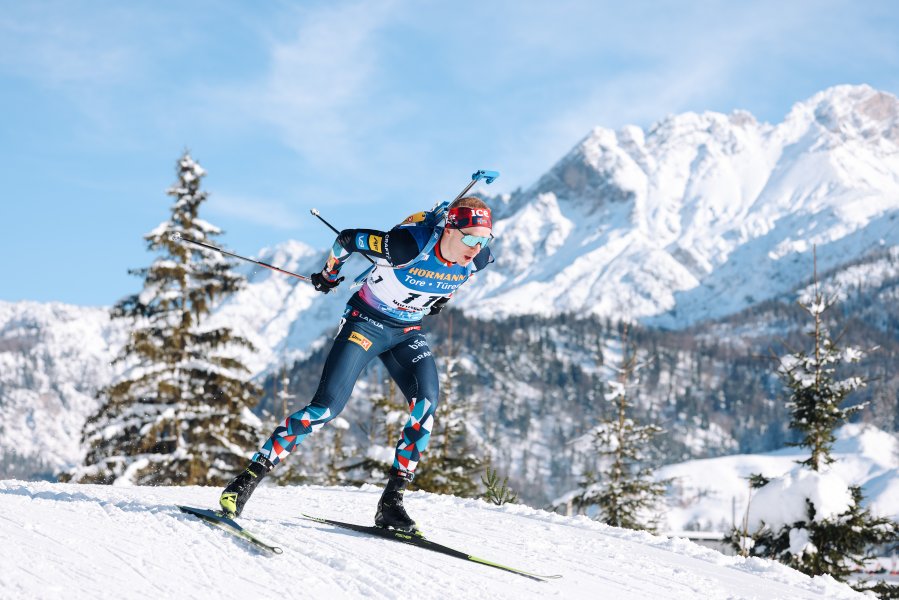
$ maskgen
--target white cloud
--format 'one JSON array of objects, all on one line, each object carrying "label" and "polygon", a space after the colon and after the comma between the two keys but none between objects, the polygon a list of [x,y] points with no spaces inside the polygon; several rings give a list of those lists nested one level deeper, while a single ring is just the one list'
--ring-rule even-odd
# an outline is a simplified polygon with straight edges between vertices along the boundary
[{"label": "white cloud", "polygon": [[317,11],[308,10],[298,11],[284,17],[297,19],[299,26],[289,41],[270,40],[270,65],[260,81],[242,82],[241,88],[215,89],[216,101],[227,104],[237,103],[249,118],[260,120],[276,130],[285,144],[299,153],[314,166],[325,167],[338,160],[344,164],[354,158],[361,158],[368,150],[362,142],[367,132],[391,113],[394,108],[372,106],[371,101],[379,86],[379,44],[375,39],[395,8],[392,0],[332,5]]},{"label": "white cloud", "polygon": [[139,63],[141,53],[136,42],[123,34],[123,22],[133,22],[135,15],[131,11],[126,16],[121,9],[111,5],[89,17],[67,13],[67,8],[62,4],[52,6],[24,4],[0,17],[0,69],[51,87],[105,85],[122,81],[131,77]]},{"label": "white cloud", "polygon": [[[647,10],[645,5],[626,14],[616,12],[598,35],[604,39],[589,49],[597,59],[596,75],[591,83],[589,75],[584,77],[585,85],[568,99],[558,104],[519,135],[531,140],[529,153],[515,152],[519,139],[511,140],[506,149],[513,169],[539,176],[595,126],[615,128],[631,123],[646,127],[668,115],[690,110],[704,111],[732,97],[732,90],[741,84],[746,88],[747,66],[763,51],[771,51],[778,45],[793,45],[792,37],[802,25],[810,27],[807,6],[783,7],[768,2],[751,6],[710,3],[676,5],[675,11]],[[747,106],[735,105],[721,109],[727,111]],[[592,16],[600,19],[602,10]]]}]

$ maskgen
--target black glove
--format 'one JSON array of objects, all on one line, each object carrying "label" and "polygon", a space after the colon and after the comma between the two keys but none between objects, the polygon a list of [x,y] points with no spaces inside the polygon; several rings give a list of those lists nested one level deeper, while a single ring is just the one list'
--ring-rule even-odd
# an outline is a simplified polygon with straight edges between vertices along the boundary
[{"label": "black glove", "polygon": [[330,281],[321,273],[315,273],[310,276],[311,282],[316,290],[325,294],[329,293],[333,289],[337,287],[344,278],[343,276],[334,281]]},{"label": "black glove", "polygon": [[432,304],[428,313],[429,316],[437,315],[449,301],[451,297],[443,297]]}]

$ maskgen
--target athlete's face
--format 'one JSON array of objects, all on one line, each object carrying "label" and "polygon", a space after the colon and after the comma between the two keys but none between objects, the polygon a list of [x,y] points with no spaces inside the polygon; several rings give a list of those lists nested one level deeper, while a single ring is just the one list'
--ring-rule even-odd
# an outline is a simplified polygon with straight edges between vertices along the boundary
[{"label": "athlete's face", "polygon": [[481,226],[458,229],[446,228],[442,236],[440,248],[442,256],[451,262],[467,266],[487,243],[479,242],[472,246],[465,242],[472,242],[477,237],[489,239],[491,235],[491,228]]}]

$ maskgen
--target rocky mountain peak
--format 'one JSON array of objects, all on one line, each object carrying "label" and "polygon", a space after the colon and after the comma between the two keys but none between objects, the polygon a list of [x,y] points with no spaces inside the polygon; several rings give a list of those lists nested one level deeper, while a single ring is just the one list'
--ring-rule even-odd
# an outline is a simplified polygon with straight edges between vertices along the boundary
[{"label": "rocky mountain peak", "polygon": [[[497,270],[460,294],[460,302],[474,314],[487,316],[578,311],[657,322],[676,327],[729,314],[794,287],[808,272],[803,257],[817,244],[820,265],[834,268],[851,257],[875,250],[886,231],[886,244],[899,243],[897,233],[883,224],[899,211],[899,157],[895,145],[899,100],[867,86],[836,86],[795,105],[782,124],[761,123],[746,111],[689,113],[666,117],[646,130],[631,126],[617,130],[595,127],[530,188],[508,203],[497,225]],[[515,259],[502,259],[504,251]]]}]

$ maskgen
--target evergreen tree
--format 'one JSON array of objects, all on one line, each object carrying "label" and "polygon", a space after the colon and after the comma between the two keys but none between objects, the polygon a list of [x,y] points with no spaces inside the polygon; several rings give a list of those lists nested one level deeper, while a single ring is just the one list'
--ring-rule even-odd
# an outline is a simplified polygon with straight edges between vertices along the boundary
[{"label": "evergreen tree", "polygon": [[624,324],[622,336],[622,361],[615,380],[607,382],[610,390],[605,396],[614,406],[612,417],[604,419],[591,432],[593,449],[603,465],[598,472],[590,470],[586,473],[579,490],[570,500],[580,512],[591,506],[598,507],[597,519],[610,525],[634,529],[654,530],[668,480],[655,480],[650,451],[653,441],[663,430],[655,425],[642,425],[633,419],[635,410],[629,392],[636,384],[637,352],[628,343],[628,327]]},{"label": "evergreen tree", "polygon": [[497,470],[488,467],[484,476],[480,479],[485,487],[485,492],[483,495],[483,499],[488,502],[498,505],[502,505],[506,503],[516,503],[518,499],[516,494],[508,487],[508,477],[504,477],[502,482],[500,483]]},{"label": "evergreen tree", "polygon": [[483,470],[485,462],[471,442],[466,423],[474,413],[471,403],[464,394],[454,393],[454,383],[461,361],[452,348],[452,327],[450,322],[449,348],[445,359],[445,370],[441,377],[441,401],[430,443],[426,455],[418,469],[413,484],[414,488],[435,493],[449,494],[461,497],[476,497],[478,493],[477,479]]},{"label": "evergreen tree", "polygon": [[372,375],[372,383],[370,387],[373,391],[369,401],[370,407],[368,422],[362,429],[367,436],[364,451],[358,453],[356,457],[345,458],[341,469],[348,484],[360,486],[367,483],[382,485],[393,463],[396,445],[401,435],[403,426],[408,417],[408,412],[399,408],[403,401],[397,398],[396,382],[389,378],[378,382],[374,371]]},{"label": "evergreen tree", "polygon": [[208,196],[199,186],[206,171],[185,152],[177,164],[178,182],[166,192],[174,198],[170,218],[144,237],[149,251],[161,253],[150,267],[129,271],[144,278],[143,290],[118,302],[112,310],[112,318],[133,320],[134,329],[118,360],[130,366],[122,378],[100,391],[101,408],[86,421],[81,438],[88,450],[84,464],[67,477],[78,482],[111,483],[118,481],[162,485],[182,484],[223,485],[244,465],[260,436],[260,422],[250,411],[261,392],[245,379],[248,370],[233,354],[239,348],[253,349],[250,342],[224,327],[205,328],[201,326],[213,303],[238,290],[245,281],[220,254],[201,251],[172,237],[176,234],[207,244],[222,231],[198,217],[198,209]]},{"label": "evergreen tree", "polygon": [[[792,415],[790,426],[801,434],[801,441],[794,445],[807,449],[810,453],[788,477],[793,481],[802,479],[801,471],[806,470],[817,476],[828,476],[834,459],[831,452],[835,437],[834,430],[863,408],[861,404],[843,407],[849,394],[865,385],[864,379],[859,377],[838,378],[838,372],[844,364],[857,362],[863,354],[858,348],[841,349],[831,337],[822,315],[835,303],[825,298],[818,289],[816,271],[813,296],[800,303],[813,322],[810,332],[812,352],[797,351],[782,359],[779,374],[790,395],[788,406]],[[863,496],[860,487],[847,485],[848,495],[851,499],[846,510],[836,515],[821,515],[812,498],[805,496],[806,518],[792,523],[764,523],[755,531],[732,531],[731,542],[736,549],[749,547],[749,554],[778,560],[809,575],[830,575],[845,582],[852,572],[862,566],[872,547],[899,540],[899,527],[888,519],[875,517],[862,507]],[[751,478],[752,486],[760,491],[776,482],[759,474]],[[876,591],[894,598],[899,589],[881,585]],[[791,489],[778,480],[780,495],[791,493]],[[858,589],[866,589],[863,583]]]}]

